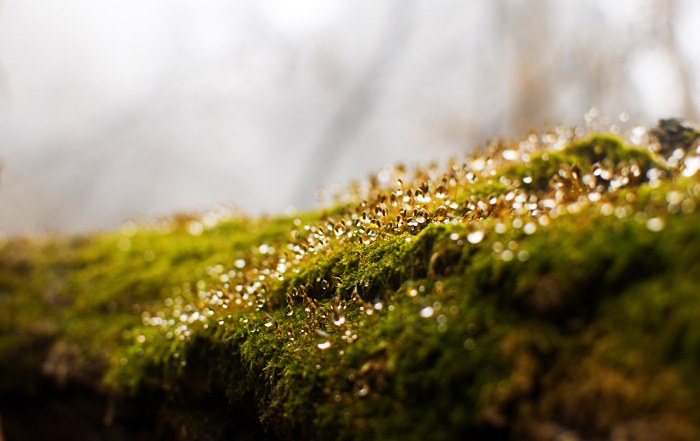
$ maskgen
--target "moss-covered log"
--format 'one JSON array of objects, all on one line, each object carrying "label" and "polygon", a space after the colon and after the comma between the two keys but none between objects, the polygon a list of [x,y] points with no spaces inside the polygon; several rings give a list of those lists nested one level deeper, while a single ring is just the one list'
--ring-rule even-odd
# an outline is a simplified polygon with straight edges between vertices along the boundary
[{"label": "moss-covered log", "polygon": [[0,250],[0,414],[7,439],[41,439],[45,434],[115,439],[291,439],[342,440],[565,439],[691,440],[700,436],[700,230],[697,131],[664,123],[649,146],[629,146],[613,134],[594,134],[578,139],[569,131],[495,143],[464,162],[420,169],[410,177],[402,167],[386,168],[378,178],[350,189],[343,200],[322,211],[270,218],[249,218],[222,210],[125,226],[119,231],[75,237],[13,238]]}]

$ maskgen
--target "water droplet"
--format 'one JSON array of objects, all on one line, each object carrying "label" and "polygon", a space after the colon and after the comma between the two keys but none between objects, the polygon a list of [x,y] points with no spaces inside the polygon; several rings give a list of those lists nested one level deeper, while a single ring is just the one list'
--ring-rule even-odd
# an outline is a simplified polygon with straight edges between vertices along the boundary
[{"label": "water droplet", "polygon": [[447,208],[443,205],[441,205],[435,209],[434,219],[439,222],[443,221],[446,218],[447,214]]},{"label": "water droplet", "polygon": [[326,332],[320,329],[316,329],[315,334],[316,332],[317,346],[319,349],[323,350],[327,349],[331,347],[330,335]]},{"label": "water droplet", "polygon": [[342,222],[339,222],[335,227],[335,232],[336,236],[340,236],[344,235],[347,231],[346,227],[345,226]]},{"label": "water droplet", "polygon": [[668,203],[674,205],[681,204],[683,201],[683,196],[680,192],[676,191],[669,191],[666,195],[666,199]]},{"label": "water droplet", "polygon": [[613,205],[609,203],[604,203],[600,208],[600,213],[604,216],[608,216],[612,214],[613,214],[614,210],[615,209]]},{"label": "water droplet", "polygon": [[444,199],[447,195],[447,190],[445,186],[443,185],[439,185],[436,190],[436,197],[440,199]]},{"label": "water droplet", "polygon": [[479,230],[477,230],[467,235],[467,239],[470,243],[475,244],[479,243],[483,240],[484,236],[484,235],[483,231]]},{"label": "water droplet", "polygon": [[263,323],[265,327],[271,327],[273,323],[273,321],[272,317],[268,314],[266,313],[263,318]]},{"label": "water droplet", "polygon": [[131,247],[131,242],[129,238],[125,237],[121,237],[118,241],[118,248],[123,251],[128,251]]},{"label": "water droplet", "polygon": [[[685,159],[684,164],[685,167],[682,173],[682,175],[686,177],[690,177],[696,174],[699,169],[700,171],[700,157],[696,156],[692,156],[694,157],[689,157]],[[700,149],[700,147],[697,148]]]},{"label": "water droplet", "polygon": [[434,312],[434,310],[432,306],[427,306],[420,311],[420,315],[424,318],[428,318],[432,316]]},{"label": "water droplet", "polygon": [[345,316],[331,312],[331,317],[332,321],[335,326],[340,326],[344,324],[346,320]]},{"label": "water droplet", "polygon": [[518,155],[517,151],[508,149],[510,150],[504,150],[502,153],[503,158],[510,161],[516,160],[518,159]]},{"label": "water droplet", "polygon": [[201,235],[204,229],[204,225],[202,223],[195,221],[193,221],[188,223],[188,231],[191,235],[196,236],[197,236]]},{"label": "water droplet", "polygon": [[649,219],[646,223],[646,227],[651,231],[656,232],[662,231],[665,227],[665,223],[663,219],[658,217],[657,217]]},{"label": "water droplet", "polygon": [[286,309],[285,307],[286,313],[286,315],[291,317],[294,313],[294,307],[293,309],[292,305],[287,305]]},{"label": "water droplet", "polygon": [[523,230],[526,234],[530,235],[534,233],[537,229],[537,225],[533,222],[529,222],[524,226]]},{"label": "water droplet", "polygon": [[528,260],[529,260],[530,256],[529,252],[523,250],[518,253],[517,257],[519,261],[524,262]]},{"label": "water droplet", "polygon": [[471,168],[478,172],[482,171],[485,167],[486,165],[486,161],[485,163],[484,159],[478,158],[471,163]]},{"label": "water droplet", "polygon": [[357,391],[358,396],[363,397],[367,396],[370,390],[370,389],[369,385],[365,383],[366,384],[363,384],[361,389]]}]

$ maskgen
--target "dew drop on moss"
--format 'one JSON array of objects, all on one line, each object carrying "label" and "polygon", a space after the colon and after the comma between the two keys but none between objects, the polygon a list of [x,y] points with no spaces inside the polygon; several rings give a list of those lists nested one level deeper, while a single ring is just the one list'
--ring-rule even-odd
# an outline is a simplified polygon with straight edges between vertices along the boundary
[{"label": "dew drop on moss", "polygon": [[118,248],[123,251],[128,251],[131,247],[131,242],[129,238],[125,237],[121,237],[118,241]]},{"label": "dew drop on moss", "polygon": [[520,251],[517,255],[518,260],[522,262],[529,260],[530,256],[529,252],[528,252],[524,250],[522,251]]},{"label": "dew drop on moss", "polygon": [[331,312],[331,317],[332,321],[335,326],[339,326],[343,325],[346,321],[346,320],[345,316],[334,313],[336,312]]},{"label": "dew drop on moss", "polygon": [[440,205],[435,211],[434,218],[436,221],[440,222],[444,220],[446,218],[447,214],[447,209],[444,205]]},{"label": "dew drop on moss", "polygon": [[537,227],[537,225],[533,222],[529,222],[524,226],[523,230],[526,234],[530,235],[534,233],[536,231]]},{"label": "dew drop on moss", "polygon": [[272,326],[273,322],[273,321],[272,317],[268,314],[266,313],[263,319],[263,322],[264,326],[268,328]]},{"label": "dew drop on moss", "polygon": [[447,195],[447,191],[444,185],[439,185],[436,190],[436,197],[440,199],[444,199]]},{"label": "dew drop on moss", "polygon": [[370,389],[369,385],[365,383],[365,384],[361,385],[363,386],[358,390],[357,394],[359,397],[363,397],[367,396],[370,390]]},{"label": "dew drop on moss", "polygon": [[420,315],[424,318],[428,318],[432,316],[434,312],[434,310],[432,306],[427,306],[420,311]]},{"label": "dew drop on moss", "polygon": [[320,329],[318,329],[315,331],[317,343],[317,347],[322,350],[323,350],[327,349],[331,347],[330,335],[326,332]]},{"label": "dew drop on moss", "polygon": [[479,243],[483,240],[484,236],[484,235],[483,231],[479,230],[471,233],[467,235],[467,239],[470,243],[475,244]]},{"label": "dew drop on moss", "polygon": [[663,219],[656,217],[650,219],[646,222],[646,226],[650,231],[657,232],[662,231],[665,227],[665,223]]}]

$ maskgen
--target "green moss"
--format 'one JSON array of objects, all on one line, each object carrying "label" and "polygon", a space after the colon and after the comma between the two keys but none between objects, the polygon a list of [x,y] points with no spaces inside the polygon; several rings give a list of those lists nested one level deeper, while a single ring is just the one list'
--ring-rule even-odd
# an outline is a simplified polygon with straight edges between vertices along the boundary
[{"label": "green moss", "polygon": [[206,439],[226,427],[247,427],[239,436],[291,439],[491,439],[495,438],[550,439],[568,430],[585,437],[635,436],[640,431],[667,439],[696,439],[700,397],[697,312],[700,307],[700,218],[696,210],[700,189],[696,176],[685,177],[661,157],[623,143],[616,135],[597,135],[518,152],[517,159],[496,149],[480,164],[418,171],[427,183],[398,192],[373,186],[365,200],[294,218],[252,219],[234,216],[204,228],[199,219],[186,217],[77,238],[11,241],[0,253],[0,364],[3,393],[33,389],[44,372],[69,383],[89,383],[96,393],[109,393],[123,401],[162,393],[160,424],[182,439]]}]

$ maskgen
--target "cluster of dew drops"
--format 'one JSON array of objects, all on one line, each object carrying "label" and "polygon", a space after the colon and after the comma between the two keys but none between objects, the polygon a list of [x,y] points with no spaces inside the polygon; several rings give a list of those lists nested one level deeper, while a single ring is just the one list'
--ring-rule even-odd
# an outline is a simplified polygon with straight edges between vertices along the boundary
[{"label": "cluster of dew drops", "polygon": [[[700,146],[673,150],[667,158],[657,154],[657,161],[666,165],[666,169],[645,168],[633,161],[613,163],[608,158],[584,171],[575,164],[562,164],[543,189],[534,186],[529,167],[536,156],[548,161],[549,155],[562,150],[574,139],[599,131],[619,133],[628,116],[621,113],[618,124],[606,117],[597,118],[597,109],[591,109],[586,115],[586,128],[569,128],[560,126],[542,135],[532,134],[522,141],[500,141],[489,144],[485,149],[461,162],[450,160],[444,169],[434,165],[418,169],[411,175],[401,166],[388,166],[365,182],[352,184],[344,191],[333,189],[335,208],[318,223],[305,224],[299,219],[293,219],[294,227],[287,242],[254,246],[246,259],[237,259],[232,269],[217,265],[206,269],[209,280],[175,287],[172,296],[155,312],[134,304],[134,312],[140,312],[144,325],[156,328],[168,339],[190,340],[194,328],[230,327],[250,333],[273,332],[286,339],[288,346],[298,351],[314,338],[317,349],[323,351],[339,343],[335,333],[347,345],[358,339],[355,321],[347,319],[347,311],[354,310],[369,316],[394,309],[380,300],[364,301],[357,291],[341,294],[337,281],[321,279],[287,289],[283,306],[285,316],[300,318],[301,328],[296,330],[271,316],[268,294],[271,286],[279,286],[308,259],[331,252],[337,244],[364,244],[399,237],[408,242],[430,224],[467,224],[462,233],[452,233],[449,237],[459,245],[481,243],[489,233],[506,240],[492,240],[493,257],[505,261],[528,261],[530,252],[519,248],[516,238],[533,234],[559,217],[576,214],[585,210],[597,210],[600,215],[635,220],[654,233],[665,229],[665,215],[694,212],[700,192],[700,184],[691,185],[686,191],[673,190],[655,199],[667,205],[663,213],[656,207],[634,207],[635,191],[622,191],[645,182],[652,188],[659,187],[663,179],[694,175],[700,168]],[[626,141],[656,154],[660,149],[652,141],[645,126],[632,126],[625,133]],[[216,225],[209,217],[206,222],[192,221],[188,231],[195,236]],[[423,318],[429,319],[438,309],[428,305],[419,312]],[[525,171],[517,176],[502,172],[515,164]],[[332,298],[329,308],[319,304],[315,298]],[[446,329],[444,315],[440,315],[438,327]],[[129,336],[144,344],[147,336]],[[470,338],[464,346],[470,350],[474,344]],[[410,288],[409,293],[414,298],[419,292]],[[360,387],[357,393],[363,396],[366,387]],[[485,194],[484,189],[502,189]]]}]

